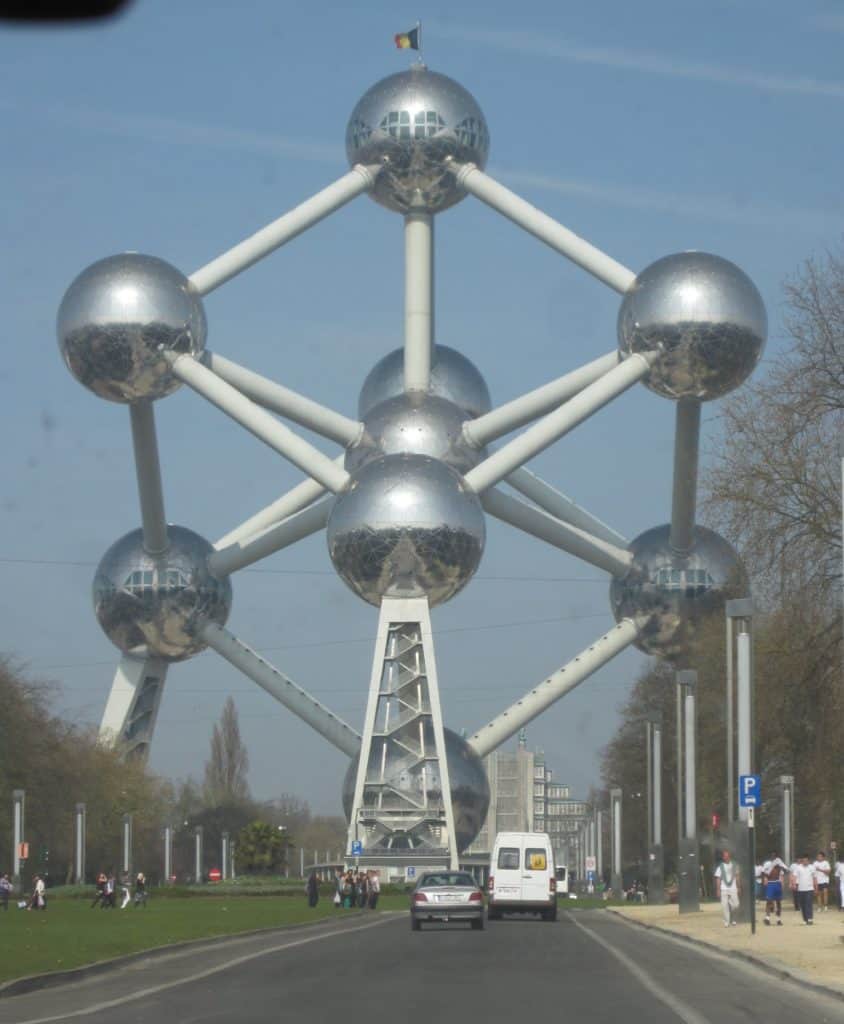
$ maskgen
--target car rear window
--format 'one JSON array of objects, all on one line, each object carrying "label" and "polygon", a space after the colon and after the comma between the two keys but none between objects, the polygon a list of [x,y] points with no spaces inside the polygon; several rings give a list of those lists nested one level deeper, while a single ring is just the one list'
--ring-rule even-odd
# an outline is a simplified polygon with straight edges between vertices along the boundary
[{"label": "car rear window", "polygon": [[525,868],[529,870],[546,870],[547,866],[547,862],[546,851],[541,848],[527,848],[525,851]]},{"label": "car rear window", "polygon": [[468,873],[439,873],[441,874],[423,876],[417,887],[422,888],[442,886],[466,886],[475,887],[475,880]]},{"label": "car rear window", "polygon": [[497,866],[500,869],[504,869],[519,870],[520,852],[518,848],[503,847],[499,850]]}]

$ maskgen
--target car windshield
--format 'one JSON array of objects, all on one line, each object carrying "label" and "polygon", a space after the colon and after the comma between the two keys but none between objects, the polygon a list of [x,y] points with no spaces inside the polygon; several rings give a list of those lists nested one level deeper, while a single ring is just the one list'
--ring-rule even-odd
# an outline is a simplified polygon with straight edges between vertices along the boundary
[{"label": "car windshield", "polygon": [[432,874],[423,876],[419,883],[419,888],[426,888],[444,886],[460,886],[477,887],[474,879],[468,873],[448,872]]}]

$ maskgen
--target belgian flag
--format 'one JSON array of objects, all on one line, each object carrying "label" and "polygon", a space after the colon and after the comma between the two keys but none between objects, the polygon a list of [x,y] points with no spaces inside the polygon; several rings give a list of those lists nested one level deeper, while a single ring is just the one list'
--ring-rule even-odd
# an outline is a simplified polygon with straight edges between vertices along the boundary
[{"label": "belgian flag", "polygon": [[420,50],[419,42],[420,28],[418,26],[413,29],[405,33],[396,34],[394,38],[396,47],[400,49],[407,49]]}]

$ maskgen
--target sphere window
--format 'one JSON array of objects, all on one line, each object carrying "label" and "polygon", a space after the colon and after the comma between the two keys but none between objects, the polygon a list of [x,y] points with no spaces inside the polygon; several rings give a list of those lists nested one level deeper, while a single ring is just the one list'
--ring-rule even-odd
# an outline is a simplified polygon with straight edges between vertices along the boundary
[{"label": "sphere window", "polygon": [[[413,138],[422,139],[436,135],[441,129],[445,128],[445,123],[436,111],[419,111],[414,115],[412,127],[410,111],[391,111],[381,121],[380,128],[395,138],[406,140]],[[353,128],[353,138],[355,133]]]}]

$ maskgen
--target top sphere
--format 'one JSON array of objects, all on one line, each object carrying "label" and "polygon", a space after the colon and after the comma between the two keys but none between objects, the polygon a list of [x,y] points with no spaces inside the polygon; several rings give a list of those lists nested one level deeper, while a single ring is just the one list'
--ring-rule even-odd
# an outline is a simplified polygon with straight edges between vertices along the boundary
[{"label": "top sphere", "polygon": [[665,397],[709,400],[721,397],[740,385],[752,373],[763,351],[767,334],[767,317],[762,298],[750,278],[734,264],[718,256],[700,252],[685,252],[664,257],[643,270],[623,298],[618,317],[619,348],[623,356],[655,349],[661,353],[644,383],[652,390]]},{"label": "top sphere", "polygon": [[[447,400],[466,412],[469,418],[475,418],[489,412],[491,408],[491,400],[485,380],[475,365],[457,350],[437,343],[433,348],[431,361],[430,394]],[[398,348],[389,353],[376,363],[365,379],[358,401],[358,417],[364,421],[372,410],[386,400],[404,394],[404,348]]]},{"label": "top sphere", "polygon": [[173,376],[163,351],[198,355],[205,348],[206,320],[201,298],[184,275],[163,259],[135,253],[127,253],[102,259],[88,267],[73,281],[62,300],[57,319],[58,340],[63,357],[72,374],[86,387],[102,398],[123,403],[166,396],[180,387],[180,381]]},{"label": "top sphere", "polygon": [[449,166],[450,160],[475,163],[481,170],[485,166],[489,148],[489,136],[484,115],[472,95],[450,77],[429,70],[421,64],[382,79],[367,91],[352,111],[346,131],[346,151],[350,164],[383,165],[370,194],[376,201],[390,209],[402,213],[413,211],[436,213],[457,203],[465,195]]}]

